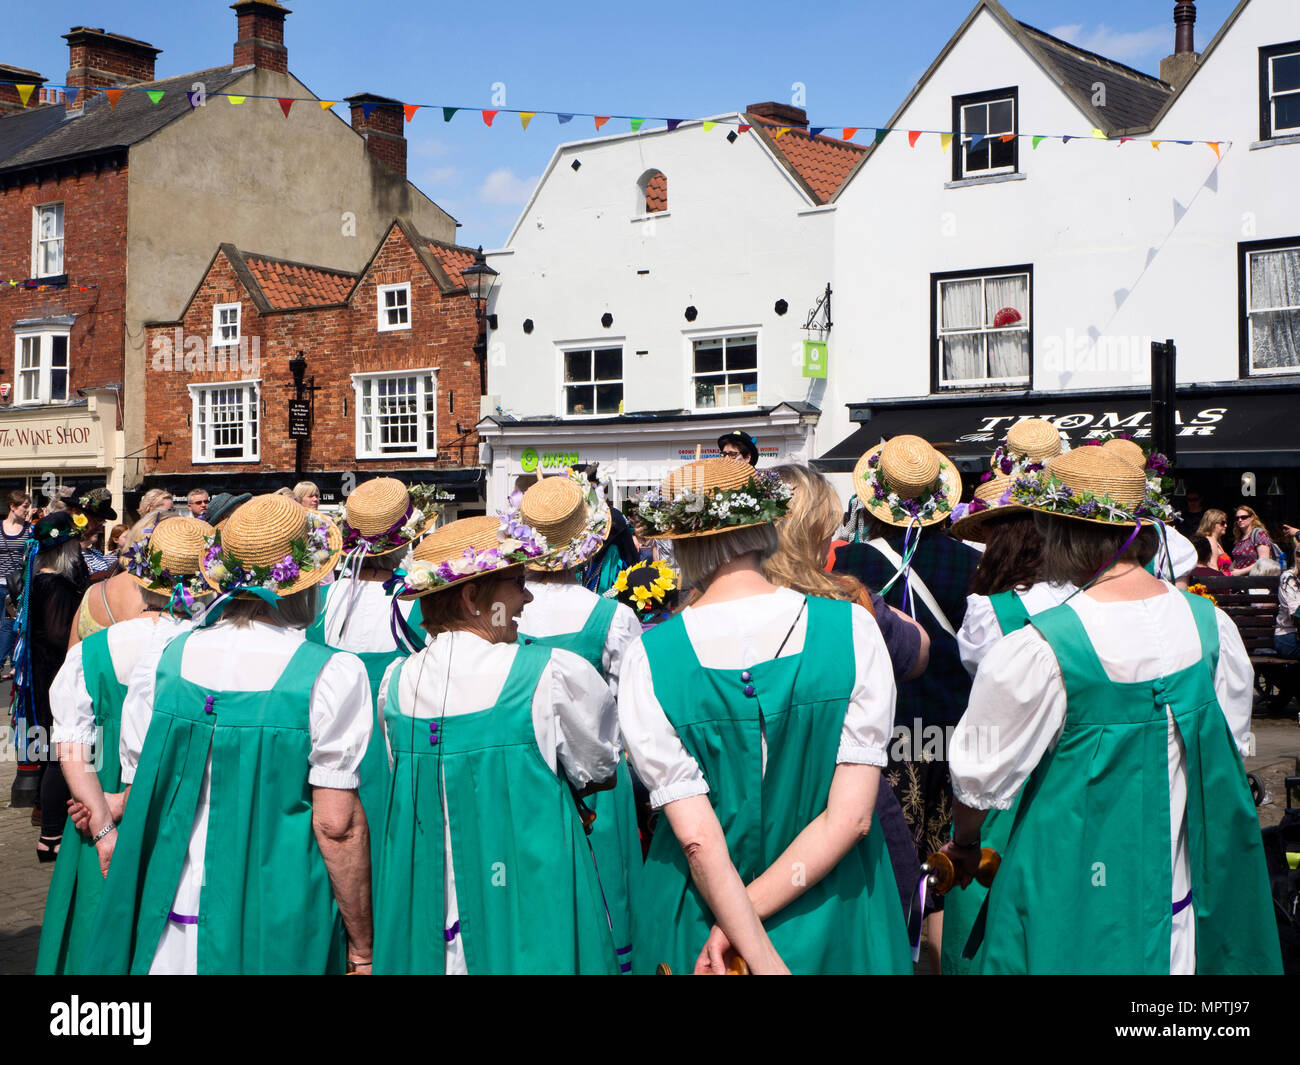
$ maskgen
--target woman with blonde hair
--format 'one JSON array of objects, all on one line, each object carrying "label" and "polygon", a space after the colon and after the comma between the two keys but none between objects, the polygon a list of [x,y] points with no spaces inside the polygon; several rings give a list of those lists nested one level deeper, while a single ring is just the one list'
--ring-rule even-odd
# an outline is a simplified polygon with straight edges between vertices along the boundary
[{"label": "woman with blonde hair", "polygon": [[1204,512],[1200,523],[1196,531],[1196,535],[1205,537],[1210,543],[1212,564],[1221,574],[1228,575],[1231,568],[1231,557],[1221,541],[1227,535],[1229,528],[1228,518],[1224,510],[1210,509]]},{"label": "woman with blonde hair", "polygon": [[297,502],[307,510],[318,510],[320,503],[320,489],[314,482],[302,481],[293,486],[292,493]]},{"label": "woman with blonde hair", "polygon": [[1260,560],[1275,559],[1275,549],[1263,523],[1251,507],[1242,504],[1235,509],[1235,541],[1231,554],[1231,576],[1242,576],[1249,575],[1253,566]]}]

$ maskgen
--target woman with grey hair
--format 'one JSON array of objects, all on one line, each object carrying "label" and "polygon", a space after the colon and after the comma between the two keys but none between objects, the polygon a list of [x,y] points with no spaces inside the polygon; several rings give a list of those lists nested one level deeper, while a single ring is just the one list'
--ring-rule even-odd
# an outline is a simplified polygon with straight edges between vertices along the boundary
[{"label": "woman with grey hair", "polygon": [[633,917],[638,956],[678,971],[722,973],[746,963],[752,973],[909,972],[911,967],[892,869],[879,832],[868,832],[893,720],[895,684],[887,651],[871,615],[857,604],[814,597],[769,583],[761,566],[780,546],[773,522],[787,513],[792,490],[776,476],[727,459],[706,459],[672,471],[659,491],[643,498],[639,513],[650,537],[672,539],[683,581],[702,592],[693,604],[631,645],[626,655],[619,693],[620,722],[634,767],[666,821],[652,838]]}]

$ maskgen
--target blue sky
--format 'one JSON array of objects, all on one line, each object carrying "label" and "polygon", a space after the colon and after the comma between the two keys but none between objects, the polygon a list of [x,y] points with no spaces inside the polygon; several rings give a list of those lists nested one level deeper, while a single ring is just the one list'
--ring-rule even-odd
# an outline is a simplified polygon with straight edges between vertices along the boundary
[{"label": "blue sky", "polygon": [[[292,12],[285,23],[290,69],[321,98],[332,99],[367,90],[411,102],[473,108],[492,108],[494,85],[504,86],[504,108],[693,117],[733,110],[761,100],[789,100],[794,82],[806,85],[806,103],[813,125],[882,125],[973,6],[975,0],[822,0],[817,5],[731,0],[643,3],[592,3],[575,0],[546,5],[507,0],[467,5],[406,0],[361,5],[352,0],[284,0]],[[500,115],[490,130],[476,113],[459,113],[446,125],[438,112],[420,111],[409,126],[408,176],[463,224],[458,237],[463,243],[500,246],[557,143],[593,135],[590,119],[559,127],[553,117],[539,115],[525,132],[514,115]],[[38,5],[6,0],[0,61],[41,71],[51,83],[62,83],[69,62],[63,32],[87,24],[148,41],[163,50],[156,69],[160,78],[230,62],[236,20],[227,0],[116,0],[44,0]],[[1005,0],[1012,16],[1152,74],[1174,45],[1171,0]],[[1196,44],[1203,49],[1235,5],[1236,0],[1199,0]],[[612,122],[606,129],[624,131],[627,124]]]}]

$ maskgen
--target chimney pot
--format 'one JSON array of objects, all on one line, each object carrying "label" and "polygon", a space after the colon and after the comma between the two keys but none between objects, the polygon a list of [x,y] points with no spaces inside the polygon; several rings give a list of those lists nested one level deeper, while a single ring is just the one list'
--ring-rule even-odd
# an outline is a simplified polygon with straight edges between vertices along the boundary
[{"label": "chimney pot", "polygon": [[251,66],[278,73],[288,73],[287,52],[284,43],[284,19],[291,11],[273,0],[239,0],[231,5],[237,16],[237,39],[234,46],[233,61],[235,66]]},{"label": "chimney pot", "polygon": [[[43,87],[46,78],[38,72],[7,64],[0,64],[0,81],[35,85],[38,89],[29,100],[27,106],[34,106],[46,91]],[[0,85],[0,115],[26,110],[23,104],[15,84]]]},{"label": "chimney pot", "polygon": [[1175,4],[1174,12],[1175,32],[1175,54],[1195,54],[1194,39],[1194,26],[1196,19],[1196,10],[1194,0],[1181,0]]}]

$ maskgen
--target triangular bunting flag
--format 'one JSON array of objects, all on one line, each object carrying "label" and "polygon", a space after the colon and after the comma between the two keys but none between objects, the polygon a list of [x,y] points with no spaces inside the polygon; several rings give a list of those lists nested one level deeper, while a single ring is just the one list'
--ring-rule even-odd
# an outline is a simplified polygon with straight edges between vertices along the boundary
[{"label": "triangular bunting flag", "polygon": [[1067,135],[1061,136],[1062,144],[1068,144],[1071,139],[1077,139]]},{"label": "triangular bunting flag", "polygon": [[337,103],[337,101],[320,100],[319,103],[322,110],[327,111],[331,110]]},{"label": "triangular bunting flag", "polygon": [[1130,142],[1133,138],[1120,138],[1119,142],[1121,146],[1122,144]]},{"label": "triangular bunting flag", "polygon": [[1009,143],[1014,140],[1015,140],[1016,136],[1013,132],[999,136],[999,140],[1003,143]]},{"label": "triangular bunting flag", "polygon": [[752,129],[752,124],[738,124],[737,128],[737,132],[742,134],[747,132]]},{"label": "triangular bunting flag", "polygon": [[[79,87],[71,87],[71,86],[66,89],[66,99],[68,104],[75,104],[76,101],[81,91]],[[163,94],[159,92],[158,94],[160,98]]]},{"label": "triangular bunting flag", "polygon": [[241,95],[231,95],[226,98],[232,106],[236,106],[240,105],[245,101],[246,97]]},{"label": "triangular bunting flag", "polygon": [[1210,147],[1215,153],[1217,158],[1221,158],[1221,154],[1220,149],[1221,142],[1208,142]]},{"label": "triangular bunting flag", "polygon": [[891,129],[877,129],[874,138],[874,144],[879,145],[884,141],[891,131]]},{"label": "triangular bunting flag", "polygon": [[1093,129],[1091,132],[1091,136],[1095,139],[1107,139],[1105,132],[1099,129]]},{"label": "triangular bunting flag", "polygon": [[850,140],[855,136],[858,131],[858,127],[845,127],[843,130],[842,139],[846,140]]},{"label": "triangular bunting flag", "polygon": [[780,127],[773,133],[774,139],[778,139],[790,131],[790,127]]},{"label": "triangular bunting flag", "polygon": [[1174,223],[1176,225],[1187,212],[1187,208],[1178,201],[1177,198],[1173,198],[1172,204],[1173,208]]},{"label": "triangular bunting flag", "polygon": [[986,134],[972,134],[972,137],[968,150],[974,151],[986,138]]},{"label": "triangular bunting flag", "polygon": [[442,107],[443,116],[444,122],[450,122],[455,113],[459,110],[459,108],[453,107]]},{"label": "triangular bunting flag", "polygon": [[644,118],[632,118],[629,120],[630,124],[630,129],[633,131],[639,131],[641,128],[645,120]]},{"label": "triangular bunting flag", "polygon": [[706,132],[711,131],[715,127],[717,123],[713,121],[704,121],[702,124],[702,129]]},{"label": "triangular bunting flag", "polygon": [[536,112],[521,112],[520,115],[521,125],[522,129],[526,130],[533,117],[535,117]]},{"label": "triangular bunting flag", "polygon": [[917,141],[921,135],[921,131],[909,131],[908,136],[909,146],[914,148]]},{"label": "triangular bunting flag", "polygon": [[574,114],[557,114],[557,118],[558,124],[565,124],[573,120]]},{"label": "triangular bunting flag", "polygon": [[278,101],[285,117],[288,118],[290,113],[291,108],[294,102],[293,98],[278,98]]},{"label": "triangular bunting flag", "polygon": [[1145,266],[1148,268],[1158,255],[1158,248],[1152,246],[1147,249]]},{"label": "triangular bunting flag", "polygon": [[596,130],[600,130],[609,120],[610,116],[601,116],[597,115],[593,116],[594,124]]},{"label": "triangular bunting flag", "polygon": [[416,112],[417,112],[421,105],[405,104],[403,106],[405,116],[405,120],[407,123],[411,122]]},{"label": "triangular bunting flag", "polygon": [[1044,136],[1039,135],[1032,137],[1032,146],[1031,150],[1036,149],[1045,138]]},{"label": "triangular bunting flag", "polygon": [[812,127],[809,131],[809,136],[813,138],[820,136],[824,131],[826,127]]},{"label": "triangular bunting flag", "polygon": [[19,84],[15,86],[23,106],[26,107],[30,99],[36,88],[35,84]]},{"label": "triangular bunting flag", "polygon": [[498,113],[498,110],[482,110],[481,113],[483,121],[486,126],[492,126],[493,121]]},{"label": "triangular bunting flag", "polygon": [[1195,142],[1188,140],[1178,140],[1173,142],[1180,145],[1189,146]]},{"label": "triangular bunting flag", "polygon": [[666,121],[667,131],[673,131],[681,124],[682,120],[674,119],[667,119]]},{"label": "triangular bunting flag", "polygon": [[945,152],[948,150],[953,138],[954,134],[950,133],[941,133],[940,135],[941,150]]},{"label": "triangular bunting flag", "polygon": [[164,96],[164,92],[159,90],[153,90],[151,91],[147,91],[147,95],[153,104],[156,105],[160,103]]},{"label": "triangular bunting flag", "polygon": [[1209,188],[1213,192],[1217,193],[1218,189],[1218,168],[1216,164],[1207,177],[1203,187]]},{"label": "triangular bunting flag", "polygon": [[1158,140],[1154,140],[1150,142],[1154,150],[1159,150],[1160,145],[1162,142]]},{"label": "triangular bunting flag", "polygon": [[124,90],[120,89],[105,89],[104,91],[109,100],[110,108],[115,108],[121,97]]},{"label": "triangular bunting flag", "polygon": [[[201,94],[200,93],[191,91],[186,93],[188,102],[191,109],[195,109],[198,105],[198,100]],[[242,103],[243,96],[237,99]],[[232,102],[234,102],[236,98],[232,97]]]},{"label": "triangular bunting flag", "polygon": [[374,109],[378,106],[376,102],[368,102],[362,104],[363,115],[363,119],[368,120]]}]

